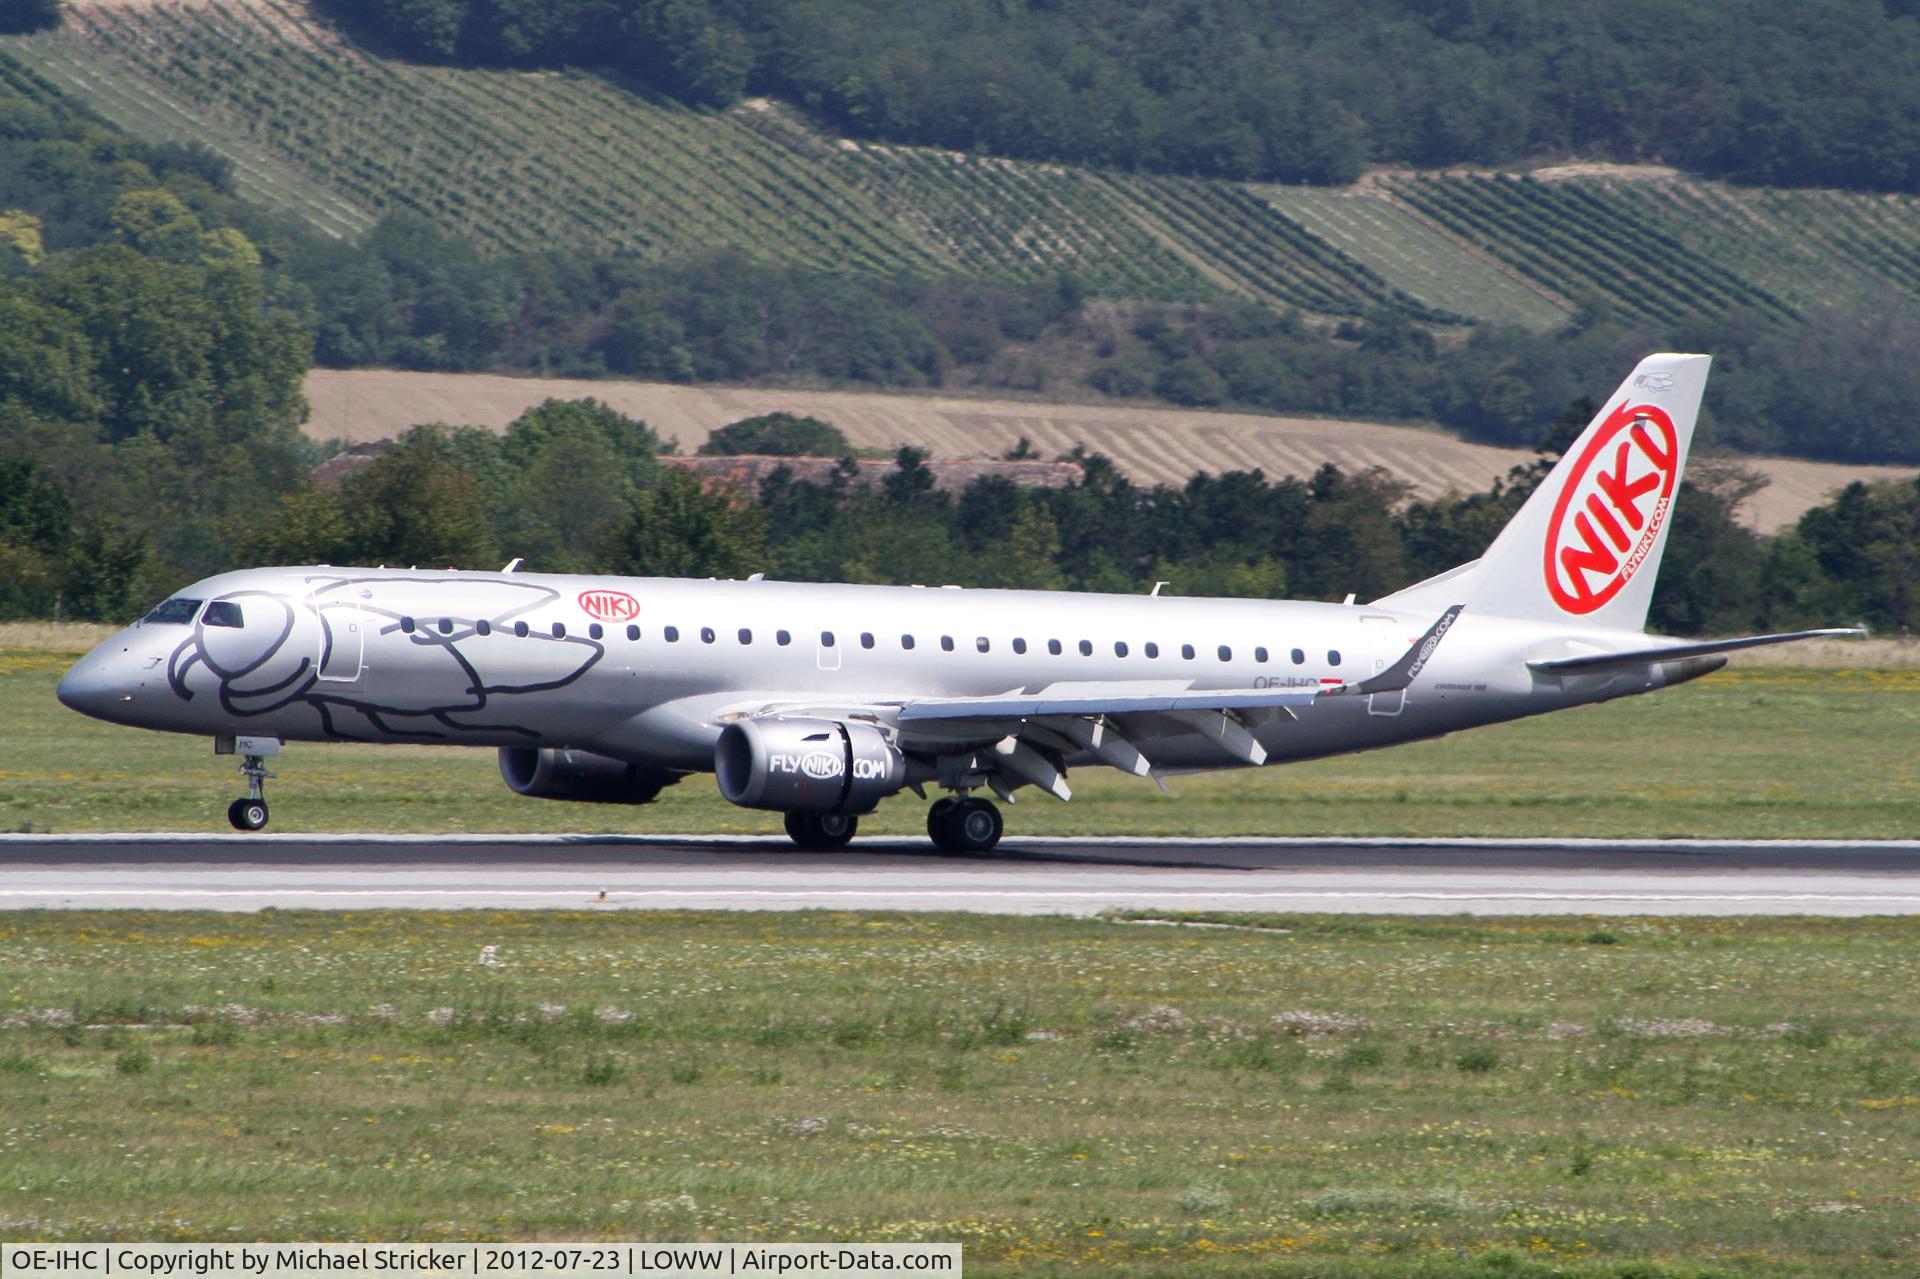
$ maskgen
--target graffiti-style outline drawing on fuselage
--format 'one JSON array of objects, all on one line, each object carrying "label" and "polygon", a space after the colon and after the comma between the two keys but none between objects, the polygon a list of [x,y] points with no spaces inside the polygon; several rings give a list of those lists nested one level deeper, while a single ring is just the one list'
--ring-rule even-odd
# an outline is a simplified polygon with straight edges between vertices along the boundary
[{"label": "graffiti-style outline drawing on fuselage", "polygon": [[[446,741],[466,733],[509,733],[535,741],[538,731],[512,722],[469,723],[460,721],[496,708],[499,699],[563,688],[577,681],[605,656],[605,645],[589,637],[513,630],[514,622],[561,599],[560,592],[542,585],[458,578],[310,577],[308,598],[297,600],[259,590],[234,591],[216,599],[238,603],[247,620],[238,659],[219,653],[226,628],[207,626],[204,614],[168,660],[168,683],[176,697],[190,702],[198,693],[189,683],[195,666],[205,669],[222,709],[239,718],[256,718],[302,703],[312,707],[326,736],[345,741],[374,740],[340,725],[343,714],[359,714],[381,735]],[[466,677],[460,701],[409,705],[402,698],[356,695],[351,685],[379,677],[369,654],[374,641],[405,633],[413,647],[439,649]],[[494,641],[542,644],[568,656],[551,678],[499,683],[486,679],[480,645]],[[331,688],[320,672],[330,668],[337,640],[329,614],[349,611],[329,604],[347,604],[358,624],[371,627],[361,641],[367,646],[354,672]],[[483,617],[421,617],[420,593],[435,586],[455,588],[470,602],[475,592],[510,596]],[[406,589],[412,612],[380,607],[375,596],[382,585]],[[447,687],[413,669],[407,686],[424,690]],[[393,720],[432,720],[446,730],[397,724]],[[282,617],[261,627],[257,619],[276,608]],[[516,665],[524,669],[525,649],[516,653]],[[482,635],[477,624],[484,619],[490,633]],[[402,626],[403,619],[414,620],[410,632]],[[298,642],[303,652],[287,651]]]}]

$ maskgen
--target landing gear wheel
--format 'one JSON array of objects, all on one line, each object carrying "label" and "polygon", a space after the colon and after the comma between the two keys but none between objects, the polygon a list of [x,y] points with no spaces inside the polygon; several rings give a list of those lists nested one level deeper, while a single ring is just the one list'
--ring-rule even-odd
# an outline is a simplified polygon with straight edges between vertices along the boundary
[{"label": "landing gear wheel", "polygon": [[979,798],[970,797],[959,801],[946,817],[943,825],[951,843],[943,846],[953,851],[981,852],[993,849],[1001,839],[1005,824],[999,811],[991,802]]},{"label": "landing gear wheel", "polygon": [[951,795],[935,801],[927,812],[927,832],[935,846],[944,851],[957,851],[958,847],[949,828],[951,816],[961,801]]},{"label": "landing gear wheel", "polygon": [[785,819],[786,832],[797,845],[808,850],[829,851],[846,847],[856,833],[858,822],[856,817],[842,814],[789,813]]},{"label": "landing gear wheel", "polygon": [[228,819],[234,828],[244,831],[258,831],[268,825],[269,815],[267,804],[263,799],[247,798],[243,797],[232,802],[228,810]]}]

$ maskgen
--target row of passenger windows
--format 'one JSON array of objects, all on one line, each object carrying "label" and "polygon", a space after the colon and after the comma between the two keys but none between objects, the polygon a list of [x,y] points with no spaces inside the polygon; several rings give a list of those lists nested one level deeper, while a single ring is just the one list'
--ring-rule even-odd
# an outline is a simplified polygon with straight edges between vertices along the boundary
[{"label": "row of passenger windows", "polygon": [[[1159,643],[1145,642],[1140,650],[1147,659],[1157,659],[1162,655]],[[665,626],[661,634],[667,643],[679,643],[682,637],[678,626]],[[819,641],[821,648],[834,649],[838,642],[835,632],[822,630]],[[1126,641],[1114,641],[1111,648],[1115,657],[1127,658],[1133,651]],[[702,643],[715,644],[719,636],[713,627],[701,627],[698,633]],[[878,645],[874,633],[864,632],[859,635],[860,648],[871,651]],[[1096,647],[1092,640],[1080,639],[1076,646],[1080,656],[1093,656]],[[748,646],[754,642],[754,632],[748,628],[740,628],[736,634],[739,645]],[[1045,648],[1050,655],[1061,656],[1066,650],[1061,640],[1048,639]],[[1024,655],[1030,650],[1027,639],[1018,637],[1011,639],[1012,652]],[[433,625],[442,634],[451,634],[455,628],[454,620],[442,617]],[[605,638],[605,629],[597,622],[587,626],[587,636],[595,641]],[[1264,665],[1271,659],[1267,646],[1253,648],[1253,661]],[[978,653],[989,653],[993,647],[989,637],[981,636],[972,641]],[[784,647],[792,643],[792,634],[782,628],[774,633],[775,644]],[[1180,658],[1191,661],[1198,657],[1194,644],[1179,645]],[[901,634],[899,642],[902,650],[913,651],[918,643],[912,634]],[[1307,661],[1305,650],[1293,647],[1288,655],[1294,665],[1302,665]],[[942,635],[939,642],[943,652],[955,652],[957,643],[951,635]],[[1232,646],[1220,645],[1215,649],[1219,662],[1233,660]],[[520,638],[531,634],[528,622],[516,621],[511,632]],[[484,619],[473,624],[476,635],[491,635],[493,626]],[[411,635],[418,626],[413,617],[402,617],[399,629]],[[564,639],[568,633],[564,623],[554,623],[549,630],[553,638]],[[631,623],[624,628],[628,641],[640,640],[641,628]],[[1339,650],[1329,650],[1326,656],[1329,665],[1339,667],[1342,659]]]}]

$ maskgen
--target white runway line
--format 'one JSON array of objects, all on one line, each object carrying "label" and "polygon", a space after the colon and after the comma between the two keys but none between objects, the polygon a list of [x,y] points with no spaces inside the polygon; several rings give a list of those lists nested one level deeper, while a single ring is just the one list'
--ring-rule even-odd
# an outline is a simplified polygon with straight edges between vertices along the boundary
[{"label": "white runway line", "polygon": [[1817,914],[1844,916],[1920,914],[1920,841],[1789,841],[1468,839],[1048,838],[1008,841],[1001,856],[948,858],[909,838],[862,840],[844,854],[801,855],[776,838],[755,836],[211,836],[169,833],[149,836],[0,837],[0,908],[333,909],[885,910],[1090,915],[1105,909],[1596,915]]},{"label": "white runway line", "polygon": [[[1402,848],[1629,850],[1741,849],[1920,850],[1920,840],[1755,839],[1613,839],[1537,837],[1099,836],[1008,836],[1003,845],[1008,851],[1029,848],[1113,847],[1134,849],[1162,847],[1395,849]],[[11,844],[210,844],[225,848],[249,845],[391,845],[445,847],[504,845],[563,847],[579,843],[667,847],[684,846],[785,846],[789,842],[781,835],[617,833],[506,834],[502,833],[425,834],[264,832],[243,834],[224,832],[53,833],[45,834],[0,833],[0,850]],[[847,851],[881,851],[919,843],[931,853],[931,845],[911,835],[857,837]]]},{"label": "white runway line", "polygon": [[[1117,891],[1037,889],[915,891],[911,890],[787,889],[692,887],[685,889],[609,890],[608,904],[630,899],[704,897],[849,899],[878,901],[976,899],[1076,899],[1108,901],[1121,896],[1161,901],[1190,898],[1250,900],[1303,899],[1347,900],[1384,898],[1427,901],[1501,901],[1744,902],[1852,902],[1920,906],[1920,893],[1909,895],[1869,893],[1769,893],[1559,892],[1407,891],[1384,886],[1378,889],[1332,890],[1219,891],[1206,889]],[[297,897],[309,898],[446,897],[467,899],[520,898],[595,900],[598,889],[482,888],[440,889],[407,887],[386,889],[94,889],[0,890],[0,900],[129,896],[232,898]]]}]

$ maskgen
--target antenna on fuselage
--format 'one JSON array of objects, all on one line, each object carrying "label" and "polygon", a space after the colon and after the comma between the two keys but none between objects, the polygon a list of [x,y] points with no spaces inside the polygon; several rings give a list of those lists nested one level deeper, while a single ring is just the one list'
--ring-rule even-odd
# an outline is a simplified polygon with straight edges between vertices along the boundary
[{"label": "antenna on fuselage", "polygon": [[500,572],[509,574],[516,572],[523,563],[523,557],[516,556],[507,563]]}]

